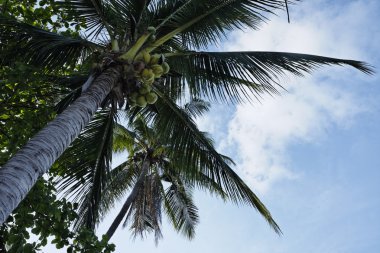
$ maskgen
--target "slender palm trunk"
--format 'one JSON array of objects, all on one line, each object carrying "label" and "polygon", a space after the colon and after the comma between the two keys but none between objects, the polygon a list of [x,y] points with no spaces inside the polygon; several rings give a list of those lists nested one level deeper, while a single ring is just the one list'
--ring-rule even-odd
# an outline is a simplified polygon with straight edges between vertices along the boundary
[{"label": "slender palm trunk", "polygon": [[108,230],[106,234],[108,236],[108,240],[112,237],[118,227],[127,213],[132,203],[135,199],[138,193],[139,189],[143,186],[145,177],[149,169],[149,165],[150,165],[149,159],[145,158],[143,163],[141,172],[132,191],[125,202],[120,211],[111,225]]},{"label": "slender palm trunk", "polygon": [[94,81],[93,85],[62,113],[59,115],[37,134],[0,169],[0,225],[4,222],[10,214],[24,198],[40,176],[47,172],[50,167],[79,134],[84,127],[88,124],[92,116],[96,111],[101,103],[118,80],[120,76],[120,71],[118,67],[110,67]]}]

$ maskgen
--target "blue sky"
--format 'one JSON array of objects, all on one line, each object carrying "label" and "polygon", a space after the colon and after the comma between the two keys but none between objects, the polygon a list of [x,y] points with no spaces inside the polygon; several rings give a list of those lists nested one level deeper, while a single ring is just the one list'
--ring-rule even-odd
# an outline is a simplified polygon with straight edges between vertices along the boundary
[{"label": "blue sky", "polygon": [[[128,229],[119,229],[112,240],[117,246],[117,252],[163,252],[167,253],[208,252],[228,253],[233,252],[275,253],[315,252],[332,253],[380,252],[380,169],[380,159],[378,154],[380,149],[380,86],[379,75],[367,76],[351,68],[326,67],[303,78],[286,77],[281,81],[288,91],[277,97],[266,97],[259,103],[226,108],[226,105],[215,105],[207,116],[198,120],[200,127],[213,135],[220,151],[234,158],[237,163],[236,169],[255,191],[270,210],[284,232],[283,236],[277,236],[255,210],[242,206],[234,206],[200,192],[196,192],[196,202],[200,210],[200,222],[195,240],[189,241],[174,232],[168,223],[164,222],[164,239],[155,247],[153,237],[133,240]],[[367,61],[380,72],[380,28],[377,24],[380,11],[380,2],[376,0],[334,0],[304,1],[291,8],[291,24],[287,24],[285,14],[274,17],[258,31],[233,32],[228,40],[220,45],[220,50],[254,50],[298,52]],[[99,235],[106,230],[116,212],[99,227]]]}]

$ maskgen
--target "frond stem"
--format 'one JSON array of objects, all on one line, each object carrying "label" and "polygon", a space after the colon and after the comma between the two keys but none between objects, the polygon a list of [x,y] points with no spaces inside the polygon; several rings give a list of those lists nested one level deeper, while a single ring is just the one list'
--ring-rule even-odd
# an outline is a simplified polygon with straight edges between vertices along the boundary
[{"label": "frond stem", "polygon": [[193,1],[191,0],[190,0],[184,4],[179,8],[177,9],[170,15],[161,22],[156,28],[158,30],[160,28],[168,21],[172,18],[178,13],[185,7],[190,3]]},{"label": "frond stem", "polygon": [[153,51],[156,48],[160,46],[172,38],[179,33],[183,32],[184,30],[188,28],[192,25],[198,22],[204,18],[210,15],[216,11],[224,7],[229,4],[232,0],[228,1],[227,1],[223,4],[221,4],[213,8],[207,12],[195,18],[181,26],[177,28],[155,41],[150,47],[146,48],[146,51],[149,53]]}]

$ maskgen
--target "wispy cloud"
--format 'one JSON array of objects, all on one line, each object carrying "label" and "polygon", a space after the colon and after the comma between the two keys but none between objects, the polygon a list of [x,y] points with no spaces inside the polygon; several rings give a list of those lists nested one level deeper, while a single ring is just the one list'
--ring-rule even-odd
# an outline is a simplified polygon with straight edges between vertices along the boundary
[{"label": "wispy cloud", "polygon": [[[320,139],[327,138],[329,129],[333,126],[345,127],[350,124],[357,114],[367,109],[359,99],[349,92],[349,88],[342,89],[342,83],[350,83],[360,73],[347,69],[341,69],[329,67],[327,71],[319,71],[315,76],[302,79],[285,78],[284,85],[289,92],[283,92],[283,96],[274,98],[269,96],[265,96],[261,104],[249,105],[238,105],[228,125],[228,138],[223,140],[221,146],[231,150],[231,145],[237,152],[233,156],[238,156],[238,167],[245,178],[255,190],[264,193],[277,181],[296,178],[298,173],[291,170],[292,161],[289,157],[288,151],[294,142],[301,142],[318,143]],[[237,32],[233,34],[234,41],[226,44],[225,49],[231,51],[252,50],[297,52],[331,56],[336,57],[361,59],[370,57],[363,48],[367,42],[360,35],[360,29],[355,29],[357,34],[352,34],[351,27],[363,25],[365,18],[370,14],[371,8],[361,6],[375,4],[375,1],[362,2],[358,1],[342,7],[335,5],[331,8],[324,8],[322,12],[306,4],[301,8],[303,12],[310,12],[306,19],[298,18],[305,13],[293,12],[293,22],[290,26],[280,18],[276,18],[258,32]],[[342,21],[347,25],[342,27]]]}]

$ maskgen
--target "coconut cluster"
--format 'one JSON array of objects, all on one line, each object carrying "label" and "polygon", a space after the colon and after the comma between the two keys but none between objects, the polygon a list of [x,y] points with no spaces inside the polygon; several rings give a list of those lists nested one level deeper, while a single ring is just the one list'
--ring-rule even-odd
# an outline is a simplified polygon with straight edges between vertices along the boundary
[{"label": "coconut cluster", "polygon": [[153,91],[153,87],[156,80],[160,78],[163,75],[168,73],[170,69],[168,63],[164,61],[164,57],[159,54],[155,54],[151,55],[145,52],[141,52],[136,58],[135,61],[131,64],[128,63],[124,65],[124,72],[123,76],[124,82],[123,88],[124,92],[123,93],[127,95],[127,99],[129,106],[135,106],[144,107],[148,104],[154,104],[158,98],[157,94]]},{"label": "coconut cluster", "polygon": [[[138,89],[133,92],[128,96],[131,106],[138,105],[136,106],[144,107],[148,104],[154,104],[157,100],[157,94],[154,92],[152,90],[155,80],[159,78],[164,74],[168,73],[170,69],[169,65],[163,61],[162,56],[158,54],[150,55],[149,53],[143,52],[134,64],[135,77],[139,81],[139,85]],[[158,63],[161,62],[161,64]]]},{"label": "coconut cluster", "polygon": [[[135,106],[144,107],[150,104],[156,103],[158,97],[154,90],[154,85],[161,76],[166,74],[171,70],[165,59],[164,55],[160,54],[150,54],[148,49],[141,50],[146,40],[150,43],[155,41],[155,27],[147,27],[147,33],[140,38],[128,51],[123,54],[114,52],[113,54],[103,59],[111,59],[111,63],[121,64],[123,68],[122,77],[118,83],[113,87],[112,102],[121,109],[127,99],[127,106]],[[102,64],[106,66],[110,64]]]}]

